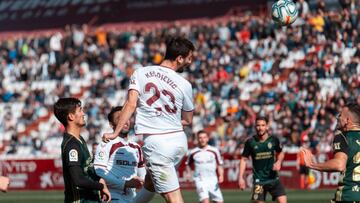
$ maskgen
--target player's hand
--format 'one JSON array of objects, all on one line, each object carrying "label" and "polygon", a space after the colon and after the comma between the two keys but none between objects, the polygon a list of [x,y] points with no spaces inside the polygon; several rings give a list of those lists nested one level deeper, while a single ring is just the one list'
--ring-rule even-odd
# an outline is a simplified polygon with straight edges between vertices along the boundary
[{"label": "player's hand", "polygon": [[313,165],[313,160],[314,160],[312,152],[310,150],[303,147],[300,148],[302,154],[303,152],[305,165],[306,166],[311,168],[312,163]]},{"label": "player's hand", "polygon": [[224,177],[220,175],[218,178],[218,182],[219,184],[223,183],[224,179]]},{"label": "player's hand", "polygon": [[276,161],[273,166],[273,169],[272,170],[276,171],[280,171],[281,167],[281,162],[277,161]]},{"label": "player's hand", "polygon": [[246,187],[245,181],[244,178],[241,177],[241,179],[240,177],[238,182],[240,190],[244,190]]},{"label": "player's hand", "polygon": [[110,203],[111,201],[111,195],[109,189],[107,187],[105,180],[103,180],[102,178],[98,181],[103,184],[104,187],[103,188],[100,193],[101,193],[101,200],[103,201],[107,201],[105,202]]},{"label": "player's hand", "polygon": [[114,139],[118,136],[113,133],[104,133],[102,137],[102,141],[106,143],[110,141],[111,140],[113,140]]},{"label": "player's hand", "polygon": [[139,189],[143,186],[144,182],[145,181],[141,178],[137,176],[136,176],[131,179],[125,182],[125,187],[128,188],[135,188]]},{"label": "player's hand", "polygon": [[6,192],[10,183],[10,179],[9,178],[4,176],[0,176],[0,191],[5,192]]}]

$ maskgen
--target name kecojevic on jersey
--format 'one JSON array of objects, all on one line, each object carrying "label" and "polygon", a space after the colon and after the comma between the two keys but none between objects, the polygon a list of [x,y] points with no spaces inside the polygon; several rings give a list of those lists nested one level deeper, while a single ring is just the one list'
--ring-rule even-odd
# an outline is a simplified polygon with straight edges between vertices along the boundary
[{"label": "name kecojevic on jersey", "polygon": [[159,134],[175,132],[184,130],[181,121],[181,111],[190,111],[194,110],[191,84],[185,79],[173,70],[165,67],[157,66],[147,66],[149,67],[138,68],[131,77],[130,81],[129,90],[135,90],[139,92],[139,98],[136,117],[135,128],[136,134]]}]

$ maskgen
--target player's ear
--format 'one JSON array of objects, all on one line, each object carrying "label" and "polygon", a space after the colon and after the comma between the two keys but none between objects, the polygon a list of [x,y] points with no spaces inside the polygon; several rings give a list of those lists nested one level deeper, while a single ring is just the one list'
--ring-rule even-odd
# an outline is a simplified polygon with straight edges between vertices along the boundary
[{"label": "player's ear", "polygon": [[180,54],[179,56],[177,56],[176,60],[178,64],[182,64],[184,61],[185,60],[184,57],[183,58]]},{"label": "player's ear", "polygon": [[75,114],[71,113],[69,113],[67,117],[68,120],[71,121],[75,120]]}]

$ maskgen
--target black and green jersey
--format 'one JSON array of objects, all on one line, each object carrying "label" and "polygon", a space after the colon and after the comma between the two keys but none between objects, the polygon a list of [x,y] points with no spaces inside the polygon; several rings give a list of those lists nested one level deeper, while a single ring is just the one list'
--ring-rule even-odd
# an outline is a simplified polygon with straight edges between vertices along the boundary
[{"label": "black and green jersey", "polygon": [[250,137],[245,143],[244,152],[243,150],[242,156],[247,157],[251,156],[253,168],[253,179],[254,183],[266,184],[278,179],[278,175],[277,172],[272,170],[273,166],[275,162],[275,158],[276,153],[280,153],[282,150],[278,138],[273,136],[269,136],[265,141],[260,141],[257,136]]},{"label": "black and green jersey", "polygon": [[339,134],[334,137],[333,146],[334,155],[339,152],[345,153],[348,157],[345,171],[341,173],[337,191],[335,195],[335,201],[360,201],[360,131],[349,131],[342,134]]},{"label": "black and green jersey", "polygon": [[[88,149],[86,143],[82,137],[79,139],[67,133],[64,133],[63,140],[61,147],[62,151],[62,155],[63,173],[65,189],[65,203],[72,202],[86,203],[93,202],[100,202],[99,190],[101,185],[94,181],[98,181],[99,179],[96,175],[94,168],[92,165],[92,159]],[[81,182],[91,186],[84,188],[76,186],[74,179],[78,179],[80,175],[81,180],[87,180]],[[74,173],[78,173],[75,177]],[[73,170],[75,169],[81,169],[79,170]]]}]

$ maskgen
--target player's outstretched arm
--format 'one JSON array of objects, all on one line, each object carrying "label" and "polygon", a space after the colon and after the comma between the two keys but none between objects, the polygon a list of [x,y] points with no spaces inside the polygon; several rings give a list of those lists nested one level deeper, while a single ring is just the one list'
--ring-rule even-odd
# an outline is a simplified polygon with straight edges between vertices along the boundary
[{"label": "player's outstretched arm", "polygon": [[246,163],[248,159],[247,157],[242,157],[240,161],[239,168],[239,180],[238,185],[239,183],[239,188],[242,190],[244,190],[246,186],[244,178],[244,175],[246,167]]},{"label": "player's outstretched arm", "polygon": [[118,136],[126,122],[129,120],[136,109],[137,105],[138,95],[139,95],[138,91],[131,89],[128,93],[128,97],[125,103],[121,112],[120,113],[119,119],[115,130],[113,133],[105,133],[103,136],[103,141],[108,141],[114,139]]},{"label": "player's outstretched arm", "polygon": [[335,171],[341,172],[344,171],[346,168],[346,164],[348,157],[344,152],[337,152],[334,156],[334,158],[323,163],[315,163],[314,160],[313,156],[310,150],[303,148],[301,149],[301,153],[305,153],[304,154],[305,165],[312,169],[318,170],[321,171],[330,171],[328,172]]}]

